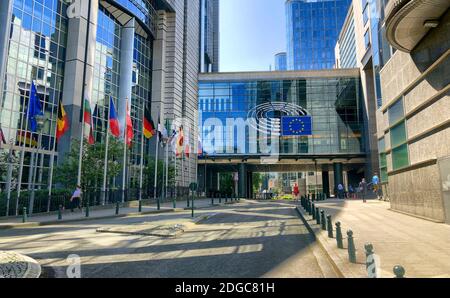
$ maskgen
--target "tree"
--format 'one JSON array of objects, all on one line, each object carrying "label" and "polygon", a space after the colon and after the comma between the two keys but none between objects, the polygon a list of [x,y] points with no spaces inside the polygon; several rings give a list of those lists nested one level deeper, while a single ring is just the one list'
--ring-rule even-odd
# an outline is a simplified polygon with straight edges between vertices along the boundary
[{"label": "tree", "polygon": [[[99,189],[101,185],[103,185],[105,161],[106,145],[99,143],[92,145],[84,143],[82,152],[81,185],[83,190],[86,190],[90,188]],[[78,175],[79,153],[80,143],[78,140],[74,140],[70,151],[67,155],[63,164],[56,166],[54,181],[58,184],[61,184],[63,187],[71,189],[76,187]],[[107,168],[107,182],[118,176],[122,167],[121,163],[123,158],[123,142],[112,138],[109,142]]]},{"label": "tree", "polygon": [[17,186],[17,182],[16,178],[18,175],[20,163],[20,155],[14,150],[11,151],[7,150],[1,150],[0,153],[0,181],[5,181],[5,189],[6,191],[6,186],[8,182],[8,171],[11,164],[11,189],[15,189]]}]

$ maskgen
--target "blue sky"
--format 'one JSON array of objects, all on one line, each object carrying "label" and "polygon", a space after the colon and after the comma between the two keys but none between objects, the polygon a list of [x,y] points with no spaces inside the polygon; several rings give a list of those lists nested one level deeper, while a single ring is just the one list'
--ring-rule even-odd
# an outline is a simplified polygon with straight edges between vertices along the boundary
[{"label": "blue sky", "polygon": [[220,0],[220,7],[220,72],[241,71],[263,71],[268,70],[271,64],[274,69],[274,55],[279,52],[286,50],[285,23],[285,10],[284,6],[285,0]]}]

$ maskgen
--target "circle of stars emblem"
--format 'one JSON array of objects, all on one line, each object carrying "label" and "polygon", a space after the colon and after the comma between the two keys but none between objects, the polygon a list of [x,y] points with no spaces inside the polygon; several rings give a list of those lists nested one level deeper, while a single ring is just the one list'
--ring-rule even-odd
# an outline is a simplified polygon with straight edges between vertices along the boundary
[{"label": "circle of stars emblem", "polygon": [[289,124],[289,129],[291,133],[295,134],[299,134],[304,132],[306,127],[305,128],[305,123],[299,119],[293,119]]}]

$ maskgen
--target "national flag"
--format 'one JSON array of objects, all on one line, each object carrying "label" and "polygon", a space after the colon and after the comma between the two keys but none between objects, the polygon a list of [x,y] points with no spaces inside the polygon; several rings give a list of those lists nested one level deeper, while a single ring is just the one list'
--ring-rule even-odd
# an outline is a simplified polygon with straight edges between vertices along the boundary
[{"label": "national flag", "polygon": [[0,128],[0,148],[2,144],[7,144],[5,136],[1,127]]},{"label": "national flag", "polygon": [[33,81],[31,85],[30,92],[30,96],[29,100],[27,113],[27,117],[30,123],[30,130],[35,133],[37,132],[37,122],[36,117],[40,115],[43,115],[42,106],[39,98],[38,97],[37,90],[34,81]]},{"label": "national flag", "polygon": [[188,159],[190,156],[191,151],[190,140],[190,134],[189,131],[186,135],[184,142],[185,142],[185,154]]},{"label": "national flag", "polygon": [[144,137],[148,139],[150,139],[154,136],[156,135],[155,125],[152,119],[151,114],[148,108],[146,106],[145,109],[143,123],[143,129]]},{"label": "national flag", "polygon": [[202,156],[203,155],[203,151],[202,142],[200,135],[198,135],[198,156]]},{"label": "national flag", "polygon": [[126,143],[130,148],[132,145],[132,141],[134,137],[133,125],[130,112],[129,106],[127,100],[127,106],[126,125],[126,132],[125,130],[126,136]]},{"label": "national flag", "polygon": [[184,135],[183,126],[180,126],[179,131],[177,135],[176,146],[176,156],[179,157],[181,156],[183,152],[184,140]]},{"label": "national flag", "polygon": [[312,117],[308,116],[287,116],[282,118],[282,136],[312,136]]},{"label": "national flag", "polygon": [[37,135],[32,133],[33,132],[27,132],[20,130],[18,130],[17,135],[17,144],[20,146],[24,144],[30,147],[37,147],[38,145]]},{"label": "national flag", "polygon": [[93,133],[93,124],[91,108],[90,103],[86,98],[84,101],[84,123],[85,127],[84,132],[85,130],[85,136],[87,139],[89,144],[91,145],[95,144],[95,141]]},{"label": "national flag", "polygon": [[159,130],[161,140],[167,140],[169,138],[167,129],[166,128],[161,122],[159,118],[158,125],[158,132]]},{"label": "national flag", "polygon": [[176,149],[177,145],[176,147],[177,135],[177,131],[174,129],[173,128],[172,134],[169,139],[168,142],[170,145],[174,153],[176,153]]},{"label": "national flag", "polygon": [[64,108],[62,104],[62,102],[60,99],[59,103],[58,114],[57,123],[57,127],[56,138],[58,142],[62,136],[68,131],[69,127],[69,123],[67,115]]},{"label": "national flag", "polygon": [[110,97],[109,116],[109,124],[111,132],[111,133],[114,137],[119,138],[120,136],[120,127],[116,111],[113,99],[114,98]]}]

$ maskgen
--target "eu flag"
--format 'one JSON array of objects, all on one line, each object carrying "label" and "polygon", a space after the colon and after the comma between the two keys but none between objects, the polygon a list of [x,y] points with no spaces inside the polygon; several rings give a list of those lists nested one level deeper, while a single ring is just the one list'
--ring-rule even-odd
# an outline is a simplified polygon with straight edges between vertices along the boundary
[{"label": "eu flag", "polygon": [[312,136],[312,117],[308,116],[287,116],[282,118],[282,136]]},{"label": "eu flag", "polygon": [[31,85],[29,102],[28,105],[27,117],[30,123],[30,131],[36,133],[37,131],[37,123],[36,116],[43,115],[42,106],[39,98],[38,97],[37,90],[33,80]]}]

